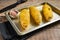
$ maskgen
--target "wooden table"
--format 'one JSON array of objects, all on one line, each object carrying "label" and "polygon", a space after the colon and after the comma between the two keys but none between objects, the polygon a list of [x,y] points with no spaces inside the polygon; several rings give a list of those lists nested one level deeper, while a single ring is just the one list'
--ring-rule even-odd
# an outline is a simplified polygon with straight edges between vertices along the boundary
[{"label": "wooden table", "polygon": [[[45,27],[48,27],[46,28],[45,28],[41,31],[37,33],[26,40],[60,40],[60,21],[57,22],[51,25]],[[23,8],[29,5],[38,3],[45,2],[49,2],[55,5],[60,8],[60,1],[58,0],[28,0],[28,1],[19,5],[15,8],[12,9],[14,9]],[[1,0],[0,3],[0,9],[1,9],[7,6],[16,2],[16,0],[11,1],[13,0],[6,1],[8,0],[5,1]],[[2,36],[0,36],[0,40],[3,40]]]}]

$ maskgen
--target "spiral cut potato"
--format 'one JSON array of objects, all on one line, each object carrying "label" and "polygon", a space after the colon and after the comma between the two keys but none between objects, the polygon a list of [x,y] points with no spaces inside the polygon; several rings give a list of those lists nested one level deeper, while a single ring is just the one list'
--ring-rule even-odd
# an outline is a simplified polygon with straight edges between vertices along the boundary
[{"label": "spiral cut potato", "polygon": [[35,6],[31,6],[30,8],[29,6],[30,13],[35,22],[35,23],[39,25],[42,21],[42,17],[40,12]]},{"label": "spiral cut potato", "polygon": [[43,15],[46,21],[50,21],[51,20],[53,16],[51,7],[47,4],[44,4],[42,9],[43,13]]},{"label": "spiral cut potato", "polygon": [[19,24],[22,26],[20,27],[22,31],[26,30],[28,27],[30,23],[30,15],[28,10],[26,9],[21,10],[21,13],[19,15]]}]

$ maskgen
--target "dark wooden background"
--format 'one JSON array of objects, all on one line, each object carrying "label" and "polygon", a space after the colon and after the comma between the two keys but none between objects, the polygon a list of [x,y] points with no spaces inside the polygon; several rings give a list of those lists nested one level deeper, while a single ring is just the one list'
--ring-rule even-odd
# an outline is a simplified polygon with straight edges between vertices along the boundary
[{"label": "dark wooden background", "polygon": [[[60,21],[57,22],[51,25],[45,27],[48,27],[44,29],[38,33],[34,35],[27,39],[28,40],[60,40]],[[14,9],[22,8],[27,6],[33,4],[44,2],[49,2],[55,5],[59,8],[60,8],[60,0],[28,0],[28,1],[19,5],[15,8]],[[0,9],[1,9],[7,6],[16,2],[18,1],[16,0],[7,0],[3,1],[5,0],[0,0]],[[2,36],[0,34],[0,40],[3,40]]]}]

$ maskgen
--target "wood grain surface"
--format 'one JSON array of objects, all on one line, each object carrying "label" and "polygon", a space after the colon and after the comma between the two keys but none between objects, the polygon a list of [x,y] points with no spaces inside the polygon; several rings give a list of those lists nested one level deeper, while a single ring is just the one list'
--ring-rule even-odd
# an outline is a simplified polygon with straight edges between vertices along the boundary
[{"label": "wood grain surface", "polygon": [[[57,22],[51,25],[46,26],[46,28],[42,29],[43,30],[37,33],[26,40],[60,40],[60,21]],[[60,0],[29,0],[26,2],[19,5],[16,8],[13,8],[13,9],[20,9],[28,6],[28,5],[36,4],[36,3],[41,3],[41,2],[49,2],[57,6],[57,7],[60,8]],[[5,0],[4,2],[3,0],[0,0],[0,9],[1,9],[11,4],[15,3],[17,0],[14,0],[12,1],[12,0]],[[2,36],[0,36],[0,40],[3,40]],[[60,9],[59,10],[60,10]]]}]

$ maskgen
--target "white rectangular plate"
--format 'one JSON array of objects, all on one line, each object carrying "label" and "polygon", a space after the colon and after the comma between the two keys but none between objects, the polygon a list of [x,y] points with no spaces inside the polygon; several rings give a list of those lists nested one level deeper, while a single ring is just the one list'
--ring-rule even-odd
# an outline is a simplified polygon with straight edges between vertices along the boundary
[{"label": "white rectangular plate", "polygon": [[[60,15],[59,15],[55,12],[53,10],[53,17],[50,21],[45,23],[43,21],[39,26],[35,26],[31,24],[30,23],[30,28],[27,30],[23,32],[21,32],[13,20],[9,17],[8,13],[6,13],[6,17],[11,24],[13,28],[14,28],[18,35],[24,35],[28,33],[38,29],[48,25],[57,21],[60,20]],[[41,11],[43,6],[42,5],[40,6],[41,5],[37,6],[37,9]]]}]

